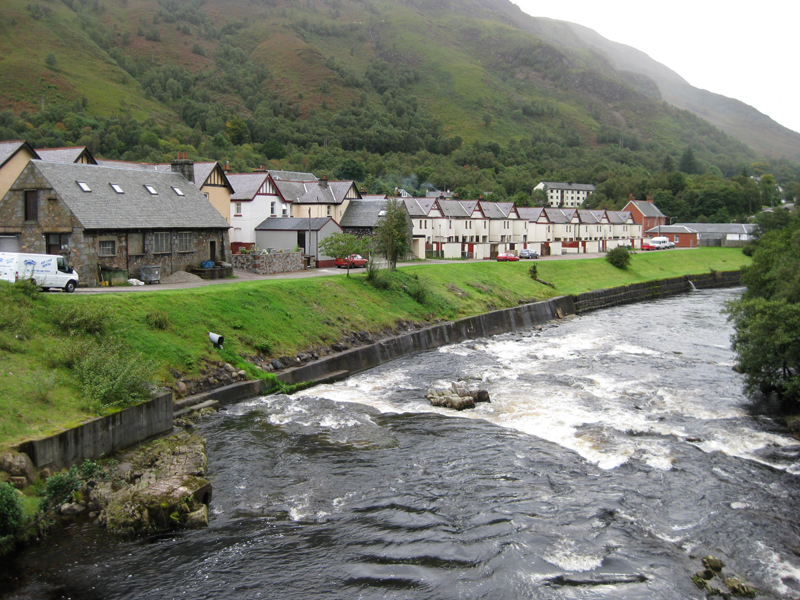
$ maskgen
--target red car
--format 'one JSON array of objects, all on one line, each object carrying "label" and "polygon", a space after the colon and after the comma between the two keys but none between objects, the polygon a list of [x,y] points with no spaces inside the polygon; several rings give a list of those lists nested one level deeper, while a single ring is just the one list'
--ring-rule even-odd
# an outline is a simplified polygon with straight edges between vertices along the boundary
[{"label": "red car", "polygon": [[495,259],[499,262],[503,262],[518,261],[519,257],[511,253],[499,253]]},{"label": "red car", "polygon": [[368,262],[368,260],[357,254],[353,254],[346,258],[335,258],[335,264],[337,268],[347,268],[348,266],[351,268],[361,267],[365,267]]}]

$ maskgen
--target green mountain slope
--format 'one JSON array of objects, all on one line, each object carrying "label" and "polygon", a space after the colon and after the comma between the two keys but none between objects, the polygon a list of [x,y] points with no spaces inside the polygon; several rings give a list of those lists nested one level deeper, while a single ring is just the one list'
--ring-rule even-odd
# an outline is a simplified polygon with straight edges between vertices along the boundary
[{"label": "green mountain slope", "polygon": [[[674,169],[688,147],[699,163],[697,173],[710,172],[715,177],[734,177],[760,159],[753,150],[696,115],[666,103],[659,78],[683,81],[637,55],[625,63],[597,41],[587,42],[568,24],[529,17],[507,0],[57,0],[36,5],[6,0],[0,22],[0,129],[1,139],[25,138],[37,147],[81,144],[102,157],[162,162],[182,150],[194,157],[230,160],[233,170],[247,170],[270,161],[273,166],[359,180],[373,192],[404,185],[421,190],[424,183],[502,199],[529,200],[532,186],[541,178],[602,183],[597,200],[619,205],[632,193],[639,195],[668,188],[678,195],[683,188],[653,174]],[[787,162],[775,178],[781,183],[796,182],[798,170]],[[699,215],[689,203],[683,214]]]}]

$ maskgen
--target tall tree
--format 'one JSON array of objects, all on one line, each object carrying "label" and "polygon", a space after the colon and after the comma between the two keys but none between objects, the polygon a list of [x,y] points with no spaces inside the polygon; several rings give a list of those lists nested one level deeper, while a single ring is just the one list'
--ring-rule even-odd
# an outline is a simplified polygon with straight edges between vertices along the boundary
[{"label": "tall tree", "polygon": [[694,156],[693,151],[691,147],[687,147],[681,157],[679,165],[679,170],[684,173],[691,175],[694,174],[698,174],[701,172],[699,164],[697,160]]},{"label": "tall tree", "polygon": [[737,354],[738,369],[744,374],[746,391],[755,399],[778,398],[784,409],[795,410],[800,406],[800,219],[795,215],[786,227],[769,231],[760,238],[753,254],[753,263],[743,271],[742,282],[748,287],[740,300],[729,304],[728,311],[734,324],[733,347]]},{"label": "tall tree", "polygon": [[390,198],[386,203],[386,207],[380,220],[375,229],[374,241],[376,250],[385,256],[389,264],[391,270],[395,270],[397,262],[406,256],[411,249],[411,226],[408,214],[401,202]]}]

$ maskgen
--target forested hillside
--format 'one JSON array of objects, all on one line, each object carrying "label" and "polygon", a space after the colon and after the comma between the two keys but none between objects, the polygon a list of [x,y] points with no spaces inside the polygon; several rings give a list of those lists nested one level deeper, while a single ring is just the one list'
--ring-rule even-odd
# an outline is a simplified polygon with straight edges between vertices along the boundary
[{"label": "forested hillside", "polygon": [[[358,180],[369,192],[394,192],[395,186],[422,193],[428,187],[456,190],[461,197],[509,198],[521,204],[538,201],[531,188],[542,179],[594,183],[599,187],[593,205],[620,207],[631,193],[640,198],[651,192],[668,213],[683,220],[744,218],[762,204],[780,200],[776,182],[794,196],[800,167],[783,159],[766,162],[749,148],[691,113],[658,100],[653,79],[618,71],[599,51],[556,44],[519,27],[504,0],[301,0],[48,0],[38,4],[6,0],[0,20],[0,138],[28,140],[35,148],[85,144],[95,155],[107,158],[164,162],[180,150],[197,159],[228,160],[233,171],[246,171],[261,165]],[[770,174],[758,184],[747,176]]]}]

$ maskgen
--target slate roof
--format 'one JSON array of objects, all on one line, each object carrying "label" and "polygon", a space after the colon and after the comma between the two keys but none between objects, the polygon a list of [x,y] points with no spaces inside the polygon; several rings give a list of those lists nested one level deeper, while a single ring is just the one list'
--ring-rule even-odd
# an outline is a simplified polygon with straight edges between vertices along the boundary
[{"label": "slate roof", "polygon": [[91,155],[88,151],[85,146],[78,146],[74,147],[69,147],[38,149],[35,151],[43,161],[53,162],[74,163],[78,161],[81,156],[85,153],[96,163],[95,159]]},{"label": "slate roof", "polygon": [[17,140],[13,141],[0,142],[0,168],[22,149],[27,148],[34,157],[38,157],[38,155],[34,149],[26,142],[21,140]]},{"label": "slate roof", "polygon": [[654,227],[644,232],[648,234],[653,234],[657,235],[665,233],[674,234],[690,234],[697,233],[697,231],[686,226],[680,225],[673,225],[671,226],[663,225]]},{"label": "slate roof", "polygon": [[308,181],[275,180],[274,183],[280,194],[287,201],[302,204],[341,204],[346,199],[346,195],[353,185],[353,181],[332,181],[323,183],[316,180]]},{"label": "slate roof", "polygon": [[639,201],[631,200],[628,204],[633,204],[641,213],[644,217],[653,218],[666,218],[665,216],[654,203],[646,201]]},{"label": "slate roof", "polygon": [[274,181],[318,181],[318,178],[311,173],[293,172],[278,170],[267,170],[266,173],[270,175]]},{"label": "slate roof", "polygon": [[609,221],[613,224],[626,224],[631,219],[631,215],[629,211],[606,211]]},{"label": "slate roof", "polygon": [[753,235],[757,229],[757,225],[751,224],[723,223],[679,223],[675,226],[683,226],[691,229],[701,234],[708,233],[749,235]]},{"label": "slate roof", "polygon": [[[597,224],[601,223],[602,219],[603,211],[578,210],[578,215],[580,220],[582,224]],[[601,213],[598,215],[597,213]]]},{"label": "slate roof", "polygon": [[561,224],[570,223],[574,214],[574,209],[569,209],[545,208],[544,211],[548,219],[555,224]]},{"label": "slate roof", "polygon": [[544,210],[542,207],[518,207],[517,210],[521,218],[530,221],[538,221],[542,214]]},{"label": "slate roof", "polygon": [[[401,200],[404,204],[408,213],[411,217],[428,217],[429,214],[435,202],[435,198],[402,198]],[[366,195],[363,199],[369,199]]]},{"label": "slate roof", "polygon": [[[48,181],[58,196],[69,208],[85,229],[107,229],[111,230],[130,229],[227,229],[231,227],[199,190],[178,173],[169,172],[147,171],[79,164],[57,163],[35,160],[30,163]],[[77,182],[87,183],[92,192],[84,192]],[[157,191],[157,195],[152,195],[145,189],[144,185],[150,185]],[[120,186],[124,193],[120,194],[111,189],[112,183]],[[185,196],[180,196],[173,190],[173,186],[181,190]]]},{"label": "slate roof", "polygon": [[266,173],[252,173],[248,174],[228,174],[227,178],[234,190],[231,196],[231,201],[249,201],[254,198],[267,178]]},{"label": "slate roof", "polygon": [[121,168],[122,169],[157,171],[159,170],[158,165],[150,163],[146,163],[126,161],[103,159],[99,159],[96,161],[98,166]]},{"label": "slate roof", "polygon": [[340,222],[341,228],[349,227],[353,228],[358,227],[375,227],[381,217],[380,213],[385,210],[387,200],[382,199],[378,200],[365,200],[362,199],[350,201]]},{"label": "slate roof", "polygon": [[508,214],[504,211],[502,206],[497,203],[489,202],[480,202],[481,209],[486,217],[490,219],[503,219],[507,218]]},{"label": "slate roof", "polygon": [[451,218],[467,218],[471,216],[472,211],[468,211],[459,200],[438,200],[438,204],[444,217]]},{"label": "slate roof", "polygon": [[447,199],[451,199],[453,196],[453,192],[447,191],[431,190],[427,190],[426,193],[426,198],[431,198],[436,199],[440,197]]},{"label": "slate roof", "polygon": [[309,218],[279,217],[270,217],[265,220],[254,229],[261,231],[307,231],[310,229],[314,231],[320,231],[328,222],[336,222],[330,217],[307,219]]}]

